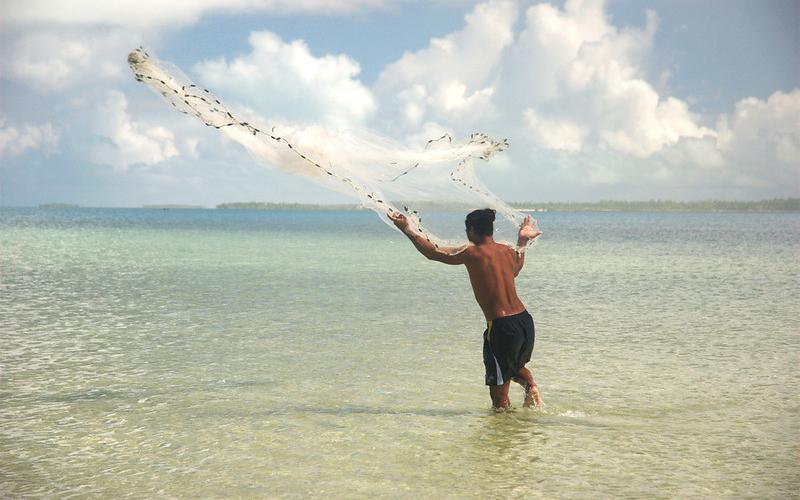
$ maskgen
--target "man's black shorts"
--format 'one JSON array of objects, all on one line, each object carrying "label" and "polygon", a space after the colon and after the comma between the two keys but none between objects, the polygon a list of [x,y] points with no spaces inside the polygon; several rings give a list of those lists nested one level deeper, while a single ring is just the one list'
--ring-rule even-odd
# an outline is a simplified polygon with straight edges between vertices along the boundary
[{"label": "man's black shorts", "polygon": [[519,370],[531,359],[535,336],[535,329],[533,319],[526,310],[515,315],[497,318],[487,323],[487,328],[484,334],[483,356],[486,372],[485,381],[486,385],[502,385],[513,377],[517,376]]}]

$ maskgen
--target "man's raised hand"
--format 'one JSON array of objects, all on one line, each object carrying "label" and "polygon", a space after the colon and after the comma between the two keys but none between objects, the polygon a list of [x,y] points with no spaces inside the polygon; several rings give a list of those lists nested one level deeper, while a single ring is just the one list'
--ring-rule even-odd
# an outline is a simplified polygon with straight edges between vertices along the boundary
[{"label": "man's raised hand", "polygon": [[388,218],[394,223],[397,228],[404,232],[405,232],[409,224],[409,222],[405,215],[395,211],[396,212],[391,212],[387,214]]},{"label": "man's raised hand", "polygon": [[519,231],[518,235],[518,239],[520,243],[526,243],[533,240],[537,237],[543,233],[538,229],[538,221],[535,219],[531,219],[531,216],[526,216],[521,225]]}]

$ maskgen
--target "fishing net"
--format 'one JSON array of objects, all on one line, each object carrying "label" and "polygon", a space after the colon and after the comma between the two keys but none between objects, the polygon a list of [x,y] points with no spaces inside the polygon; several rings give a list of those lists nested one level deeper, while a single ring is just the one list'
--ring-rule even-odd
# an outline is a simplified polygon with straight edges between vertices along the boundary
[{"label": "fishing net", "polygon": [[144,83],[180,112],[195,117],[208,126],[218,129],[240,144],[269,166],[311,179],[329,188],[355,197],[362,206],[376,212],[384,222],[394,227],[387,215],[397,212],[405,214],[411,225],[439,249],[449,252],[456,251],[466,243],[463,220],[467,212],[479,208],[496,209],[495,240],[516,246],[517,229],[525,216],[509,206],[488,189],[475,174],[473,160],[485,161],[508,147],[506,139],[498,140],[481,133],[474,133],[465,142],[456,142],[449,135],[433,138],[414,148],[372,131],[351,129],[340,130],[316,124],[307,126],[259,123],[245,119],[224,104],[209,90],[195,85],[175,66],[157,60],[140,47],[129,54],[128,61],[137,80]]}]

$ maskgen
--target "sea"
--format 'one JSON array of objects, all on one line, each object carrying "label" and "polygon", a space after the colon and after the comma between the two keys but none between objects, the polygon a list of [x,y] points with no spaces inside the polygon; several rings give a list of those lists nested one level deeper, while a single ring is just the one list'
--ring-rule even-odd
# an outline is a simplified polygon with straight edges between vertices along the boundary
[{"label": "sea", "polygon": [[[512,410],[494,412],[484,380],[481,337],[486,324],[471,292],[465,268],[427,261],[399,234],[368,211],[69,208],[4,208],[0,209],[0,497],[5,498],[690,498],[799,498],[800,470],[800,213],[548,212],[536,213],[542,233],[517,280],[518,293],[536,322],[536,341],[531,367],[545,401],[541,409],[522,408],[522,388],[512,387]],[[453,224],[461,228],[464,214],[453,213]]]}]

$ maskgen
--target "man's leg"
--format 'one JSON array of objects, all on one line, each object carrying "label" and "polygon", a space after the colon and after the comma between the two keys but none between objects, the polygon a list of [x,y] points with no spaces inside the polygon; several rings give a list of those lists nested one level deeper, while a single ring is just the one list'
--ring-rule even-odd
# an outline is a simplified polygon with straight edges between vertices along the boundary
[{"label": "man's leg", "polygon": [[504,384],[500,385],[490,385],[489,388],[493,406],[496,409],[504,409],[510,407],[510,401],[508,395],[510,380],[506,380]]},{"label": "man's leg", "polygon": [[542,402],[539,391],[531,372],[527,368],[523,367],[518,371],[518,376],[513,378],[513,380],[523,386],[525,390],[525,398],[523,406],[528,407],[535,403],[535,407],[541,407]]}]

